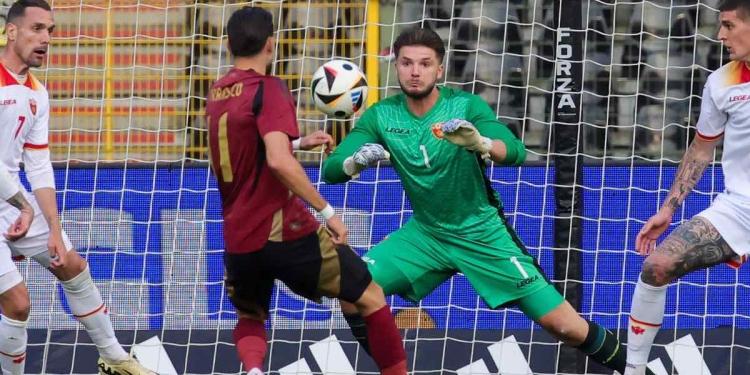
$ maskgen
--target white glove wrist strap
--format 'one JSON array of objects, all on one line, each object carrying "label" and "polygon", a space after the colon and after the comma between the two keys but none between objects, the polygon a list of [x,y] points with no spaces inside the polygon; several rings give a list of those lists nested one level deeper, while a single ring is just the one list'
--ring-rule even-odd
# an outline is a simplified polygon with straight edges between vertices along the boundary
[{"label": "white glove wrist strap", "polygon": [[300,150],[301,138],[299,138],[292,141],[292,144],[293,150]]},{"label": "white glove wrist strap", "polygon": [[354,161],[353,157],[350,156],[345,159],[343,163],[343,169],[346,174],[353,177],[357,175],[359,171],[358,172],[356,164]]},{"label": "white glove wrist strap", "polygon": [[487,151],[492,150],[493,146],[493,142],[492,139],[486,137],[482,137],[482,141],[487,148],[489,150]]},{"label": "white glove wrist strap", "polygon": [[332,218],[335,214],[335,212],[333,208],[330,204],[327,204],[325,208],[318,212],[320,213],[320,214],[326,221]]}]

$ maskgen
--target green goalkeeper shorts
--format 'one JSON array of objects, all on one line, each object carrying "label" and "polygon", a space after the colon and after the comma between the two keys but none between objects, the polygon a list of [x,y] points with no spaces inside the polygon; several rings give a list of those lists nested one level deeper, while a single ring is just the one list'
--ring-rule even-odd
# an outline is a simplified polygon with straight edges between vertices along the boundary
[{"label": "green goalkeeper shorts", "polygon": [[373,248],[364,257],[374,281],[382,287],[386,295],[397,295],[416,303],[458,272],[463,273],[479,295],[489,307],[494,309],[510,305],[517,305],[529,318],[538,319],[563,303],[564,299],[546,277],[533,256],[529,254],[505,219],[501,215],[496,221],[472,232],[470,236],[460,237],[444,231],[439,232],[412,219]]}]

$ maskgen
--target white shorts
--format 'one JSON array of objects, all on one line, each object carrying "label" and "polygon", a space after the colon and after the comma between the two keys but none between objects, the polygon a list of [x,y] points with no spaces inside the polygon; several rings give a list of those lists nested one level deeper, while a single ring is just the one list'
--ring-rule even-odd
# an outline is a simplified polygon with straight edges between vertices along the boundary
[{"label": "white shorts", "polygon": [[[14,258],[24,257],[33,259],[43,267],[47,269],[52,261],[48,248],[49,232],[49,227],[45,219],[38,209],[37,213],[26,236],[16,241],[10,242],[4,236],[0,235],[0,294],[1,294],[21,282],[22,278],[13,259]],[[7,233],[8,229],[18,218],[2,216],[0,219],[0,233]],[[73,246],[64,230],[62,236],[66,251],[73,249]]]},{"label": "white shorts", "polygon": [[736,254],[741,256],[750,253],[750,202],[735,197],[726,193],[721,193],[716,197],[711,206],[698,214],[700,216],[708,220],[717,230],[722,237]]}]

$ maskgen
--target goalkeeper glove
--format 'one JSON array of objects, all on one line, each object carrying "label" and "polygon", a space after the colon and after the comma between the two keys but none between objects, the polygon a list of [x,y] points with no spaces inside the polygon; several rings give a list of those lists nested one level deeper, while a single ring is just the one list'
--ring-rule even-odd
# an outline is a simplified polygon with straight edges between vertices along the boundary
[{"label": "goalkeeper glove", "polygon": [[470,151],[479,153],[483,157],[487,157],[492,147],[492,140],[481,135],[473,124],[463,119],[455,119],[445,122],[442,126],[443,138],[454,144],[465,148]]},{"label": "goalkeeper glove", "polygon": [[344,160],[343,167],[345,173],[350,176],[355,176],[360,172],[370,166],[382,160],[386,160],[390,158],[390,154],[384,149],[382,145],[374,143],[367,143],[362,146],[351,156]]}]

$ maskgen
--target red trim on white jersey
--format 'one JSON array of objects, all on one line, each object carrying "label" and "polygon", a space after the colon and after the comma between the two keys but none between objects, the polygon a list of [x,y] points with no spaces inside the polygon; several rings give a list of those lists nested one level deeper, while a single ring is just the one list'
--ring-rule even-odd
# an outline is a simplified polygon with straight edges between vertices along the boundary
[{"label": "red trim on white jersey", "polygon": [[22,146],[25,148],[30,149],[45,149],[49,147],[48,144],[43,144],[39,145],[30,143],[26,143]]},{"label": "red trim on white jersey", "polygon": [[699,132],[696,131],[696,136],[701,139],[705,141],[714,141],[720,138],[724,135],[724,132],[714,136],[710,136],[704,135]]},{"label": "red trim on white jersey", "polygon": [[31,73],[28,73],[26,81],[22,84],[20,84],[12,73],[0,62],[0,87],[5,86],[20,85],[25,86],[35,91],[39,89],[39,86],[36,82],[36,80]]}]

